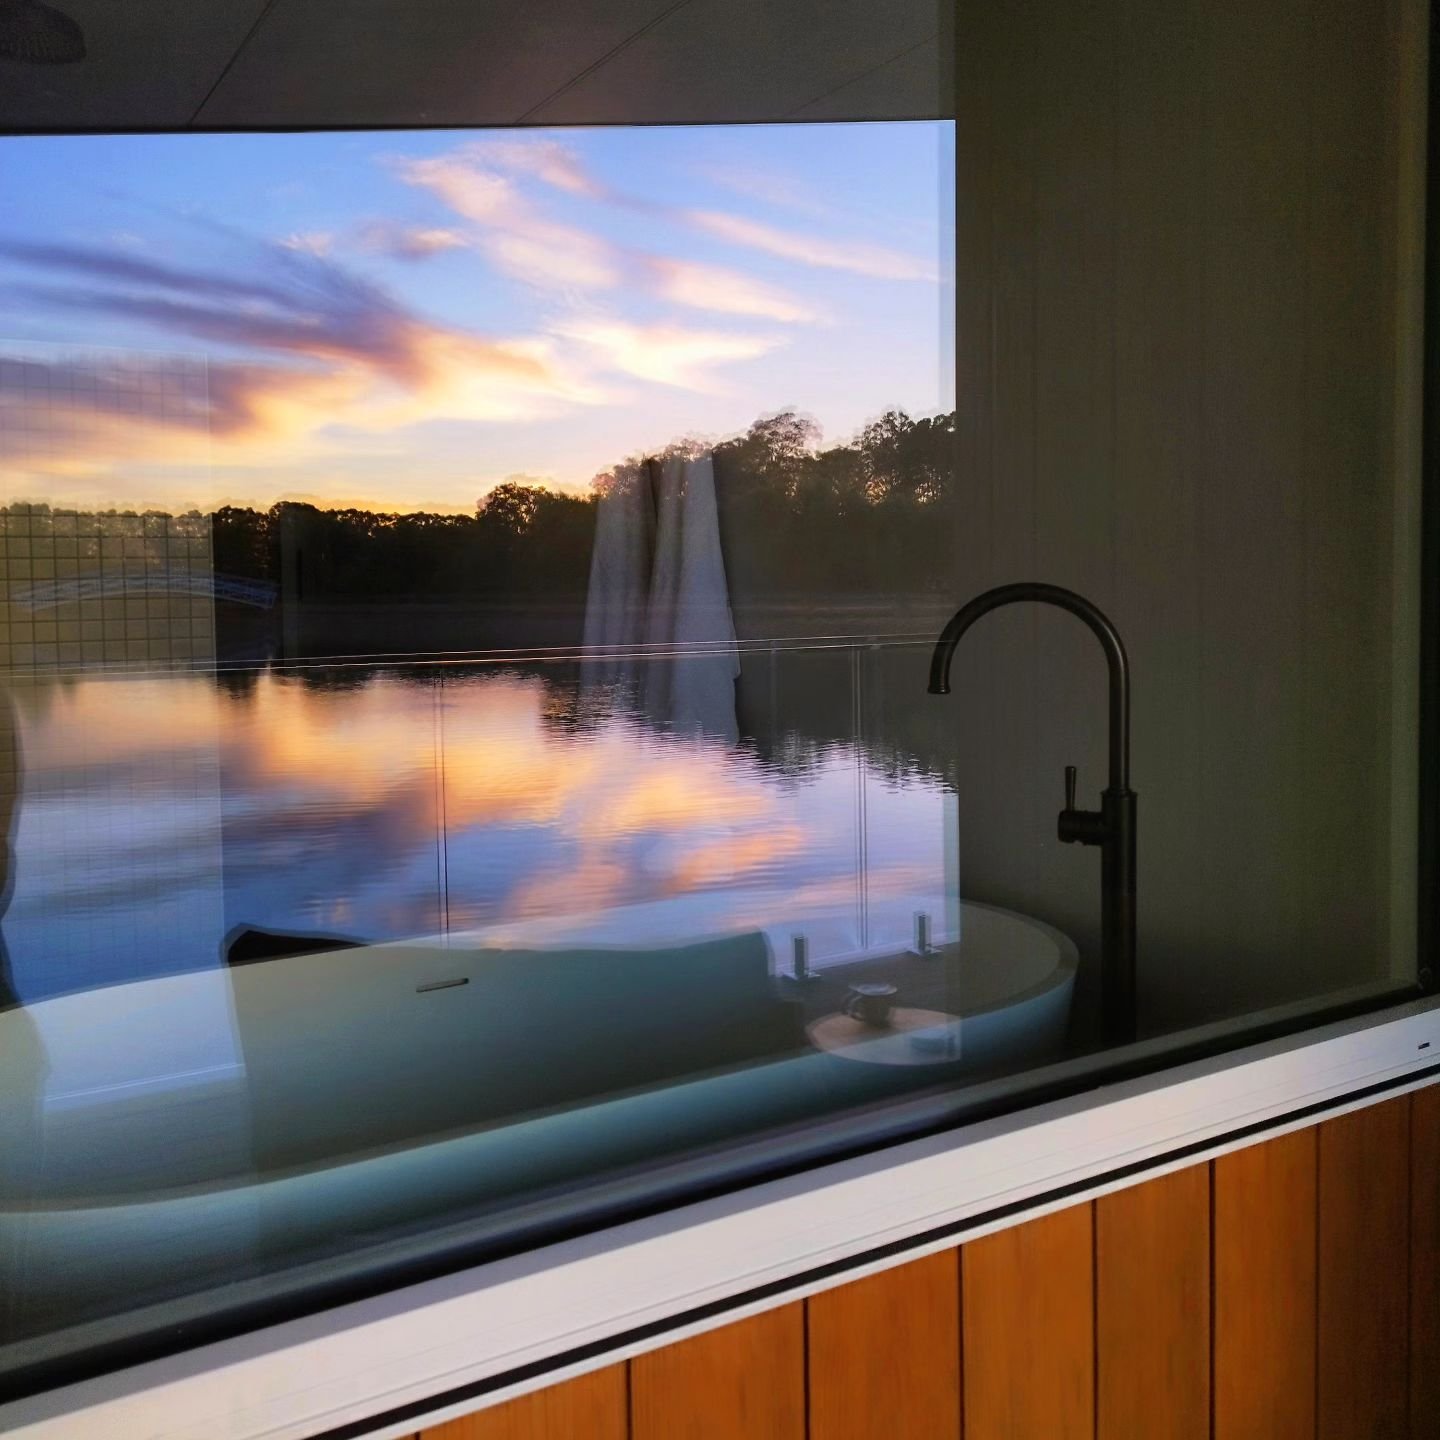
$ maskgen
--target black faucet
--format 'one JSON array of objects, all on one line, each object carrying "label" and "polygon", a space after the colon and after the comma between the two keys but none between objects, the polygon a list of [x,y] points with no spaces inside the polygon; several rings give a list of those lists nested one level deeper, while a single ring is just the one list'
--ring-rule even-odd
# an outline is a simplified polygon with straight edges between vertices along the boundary
[{"label": "black faucet", "polygon": [[993,610],[1019,601],[1056,605],[1081,619],[1097,637],[1105,653],[1109,675],[1109,779],[1098,812],[1076,809],[1076,767],[1065,768],[1065,805],[1058,815],[1057,832],[1061,842],[1100,846],[1102,854],[1102,1023],[1106,1043],[1121,1044],[1136,1038],[1136,794],[1129,788],[1129,667],[1124,646],[1113,624],[1096,606],[1075,592],[1050,584],[1029,582],[1004,585],[980,594],[961,608],[945,626],[932,653],[929,693],[948,694],[951,662],[957,643],[976,620]]}]

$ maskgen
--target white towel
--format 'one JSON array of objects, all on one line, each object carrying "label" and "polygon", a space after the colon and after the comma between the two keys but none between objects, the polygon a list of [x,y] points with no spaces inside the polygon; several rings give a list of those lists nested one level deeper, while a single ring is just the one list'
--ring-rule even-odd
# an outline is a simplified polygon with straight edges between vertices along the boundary
[{"label": "white towel", "polygon": [[582,640],[587,651],[583,675],[584,687],[638,681],[643,674],[635,655],[644,641],[654,554],[656,518],[652,479],[646,463],[620,466],[599,502]]},{"label": "white towel", "polygon": [[712,456],[670,456],[658,467],[655,554],[650,582],[645,637],[647,647],[661,654],[649,660],[645,688],[645,709],[655,720],[680,733],[701,733],[734,742],[738,739],[735,681],[739,673],[736,640],[720,538]]}]

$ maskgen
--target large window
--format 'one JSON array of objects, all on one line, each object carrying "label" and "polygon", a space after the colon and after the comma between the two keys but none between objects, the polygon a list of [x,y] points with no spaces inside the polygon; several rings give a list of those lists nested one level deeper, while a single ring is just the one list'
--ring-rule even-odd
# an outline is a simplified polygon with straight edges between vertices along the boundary
[{"label": "large window", "polygon": [[[1417,991],[1420,560],[1418,278],[1422,110],[1396,29],[1321,12],[1133,14],[1110,30],[1057,4],[1023,17],[985,6],[899,49],[833,22],[783,66],[769,30],[707,53],[729,82],[647,91],[643,79],[691,52],[644,35],[509,128],[326,130],[427,114],[308,112],[280,5],[206,104],[237,133],[14,135],[0,139],[0,789],[5,806],[0,1051],[0,1371],[14,1390],[530,1244],[546,1236],[1090,1079],[1144,1049],[1147,1062]],[[1011,584],[945,633],[961,604]]]}]

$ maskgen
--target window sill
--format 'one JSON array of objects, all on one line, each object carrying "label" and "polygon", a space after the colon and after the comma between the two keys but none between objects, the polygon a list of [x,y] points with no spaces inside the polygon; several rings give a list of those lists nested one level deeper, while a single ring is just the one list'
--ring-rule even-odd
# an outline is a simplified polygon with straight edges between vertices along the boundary
[{"label": "window sill", "polygon": [[123,1440],[300,1440],[316,1436],[397,1436],[764,1308],[1127,1184],[1140,1174],[1160,1173],[1428,1082],[1440,1061],[1440,1001],[1430,998],[1123,1082],[811,1170],[63,1388],[0,1407],[0,1430],[18,1440],[59,1440],[82,1432]]}]

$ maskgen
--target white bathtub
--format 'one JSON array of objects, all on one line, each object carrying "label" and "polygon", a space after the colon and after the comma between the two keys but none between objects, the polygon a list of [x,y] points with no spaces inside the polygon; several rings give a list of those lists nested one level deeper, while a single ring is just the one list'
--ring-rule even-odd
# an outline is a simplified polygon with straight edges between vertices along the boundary
[{"label": "white bathtub", "polygon": [[[923,1079],[807,1050],[710,1068],[656,1087],[614,1092],[599,1100],[459,1126],[453,1118],[515,1079],[488,1069],[485,1033],[532,1034],[549,1047],[605,1046],[612,1025],[604,983],[558,1035],[542,1015],[522,1013],[485,981],[493,956],[451,938],[449,943],[384,945],[172,977],[66,996],[0,1015],[0,1278],[11,1364],[45,1348],[23,1337],[85,1321],[100,1334],[145,1324],[144,1307],[190,1294],[201,1309],[214,1301],[202,1292],[224,1286],[232,1299],[362,1270],[373,1257],[428,1253],[568,1209],[581,1191],[599,1196],[691,1149],[713,1147],[765,1128],[804,1125]],[[1076,967],[1075,946],[1048,925],[968,902],[961,913],[964,944],[933,961],[958,975],[963,1057],[943,1074],[1053,1056],[1064,1035]],[[664,1028],[675,1009],[659,1001],[643,1023]],[[440,1132],[426,1115],[429,1095],[446,1118]],[[121,1296],[132,1315],[108,1318]]]}]

